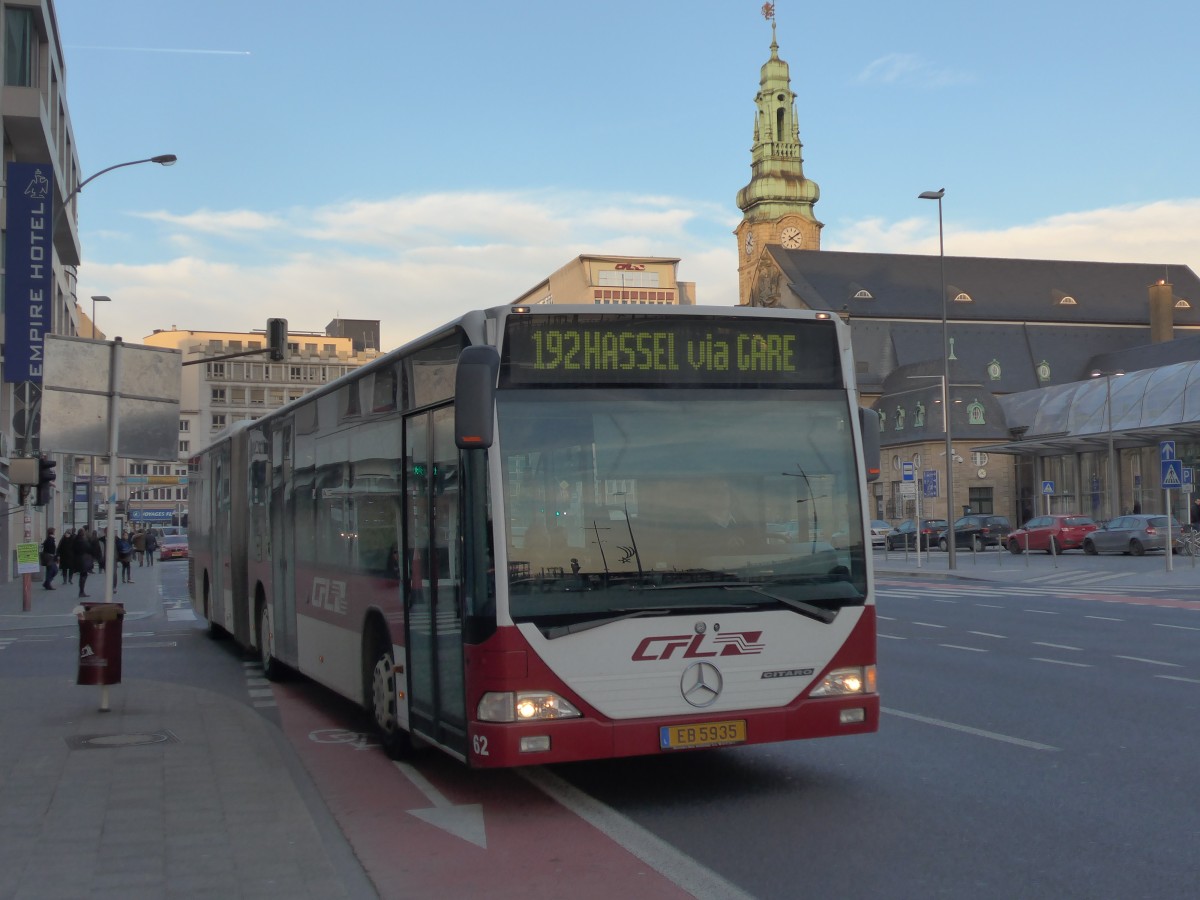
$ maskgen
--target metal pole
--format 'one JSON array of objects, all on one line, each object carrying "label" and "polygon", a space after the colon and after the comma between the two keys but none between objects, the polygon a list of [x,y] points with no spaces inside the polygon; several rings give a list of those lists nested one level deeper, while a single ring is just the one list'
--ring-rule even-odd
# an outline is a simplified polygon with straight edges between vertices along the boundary
[{"label": "metal pole", "polygon": [[1105,373],[1106,387],[1107,433],[1108,505],[1108,517],[1110,521],[1115,518],[1116,512],[1115,494],[1117,489],[1115,480],[1114,457],[1114,445],[1112,423],[1111,396],[1111,381],[1112,373]]},{"label": "metal pole", "polygon": [[956,537],[953,526],[955,517],[953,495],[953,453],[951,423],[949,403],[950,369],[950,348],[948,334],[948,317],[945,276],[944,235],[942,209],[942,196],[945,190],[939,192],[938,201],[939,235],[939,261],[942,304],[943,397],[945,420],[947,521],[948,549],[948,567],[952,570],[956,568]]}]

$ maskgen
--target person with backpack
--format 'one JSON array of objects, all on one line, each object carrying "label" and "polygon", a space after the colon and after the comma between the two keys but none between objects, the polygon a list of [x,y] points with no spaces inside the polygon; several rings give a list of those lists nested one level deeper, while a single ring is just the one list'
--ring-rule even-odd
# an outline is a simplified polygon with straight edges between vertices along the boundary
[{"label": "person with backpack", "polygon": [[116,541],[115,550],[121,573],[121,582],[126,583],[133,583],[130,571],[131,562],[133,557],[134,547],[127,533],[120,533]]}]

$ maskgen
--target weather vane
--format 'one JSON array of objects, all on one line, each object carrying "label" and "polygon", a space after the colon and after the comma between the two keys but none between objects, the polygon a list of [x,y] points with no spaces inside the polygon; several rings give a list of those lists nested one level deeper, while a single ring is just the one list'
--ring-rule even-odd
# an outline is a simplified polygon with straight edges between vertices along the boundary
[{"label": "weather vane", "polygon": [[763,4],[761,11],[765,19],[773,22],[775,18],[775,3],[767,2]]}]

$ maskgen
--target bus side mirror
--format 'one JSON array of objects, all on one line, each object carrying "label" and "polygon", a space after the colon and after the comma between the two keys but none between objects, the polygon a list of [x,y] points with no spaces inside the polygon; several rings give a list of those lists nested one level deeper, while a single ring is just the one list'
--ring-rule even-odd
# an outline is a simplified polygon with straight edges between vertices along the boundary
[{"label": "bus side mirror", "polygon": [[490,346],[469,346],[460,353],[457,366],[455,385],[455,439],[458,449],[485,449],[491,446],[494,428],[495,395],[499,365],[499,356],[495,348]]},{"label": "bus side mirror", "polygon": [[869,483],[878,480],[881,474],[880,459],[879,414],[874,410],[859,406],[860,429],[862,437],[862,445],[866,478]]}]

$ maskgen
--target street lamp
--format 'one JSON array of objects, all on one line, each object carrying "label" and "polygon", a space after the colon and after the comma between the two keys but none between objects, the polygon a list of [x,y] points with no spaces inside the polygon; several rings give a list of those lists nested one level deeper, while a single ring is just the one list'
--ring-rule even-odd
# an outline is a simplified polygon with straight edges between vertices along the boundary
[{"label": "street lamp", "polygon": [[918,199],[936,200],[938,205],[940,277],[941,284],[943,363],[943,400],[945,415],[947,526],[948,550],[948,567],[952,570],[956,568],[956,542],[954,530],[953,484],[952,480],[953,466],[953,452],[949,402],[950,374],[947,301],[945,283],[944,233],[943,226],[942,203],[945,192],[944,188],[935,191],[927,191],[920,193]]},{"label": "street lamp", "polygon": [[1116,489],[1114,459],[1114,447],[1111,402],[1111,379],[1115,376],[1121,376],[1125,374],[1123,370],[1108,371],[1096,369],[1090,373],[1093,378],[1104,377],[1106,386],[1107,475],[1108,519],[1112,520],[1116,516],[1115,503],[1115,496]]},{"label": "street lamp", "polygon": [[53,224],[56,225],[73,198],[82,191],[85,186],[98,177],[119,168],[147,163],[153,163],[165,166],[173,165],[177,160],[177,156],[173,154],[163,154],[144,159],[135,160],[113,165],[103,169],[86,178],[65,196],[54,215]]},{"label": "street lamp", "polygon": [[[87,522],[89,532],[94,526],[94,517],[96,478],[96,455],[89,455],[89,481],[88,485]],[[105,295],[93,295],[91,298],[92,302],[91,321],[91,338],[95,340],[97,331],[95,306],[97,302],[112,302],[112,298]],[[110,528],[111,526],[111,509],[110,511]]]},{"label": "street lamp", "polygon": [[94,340],[97,336],[95,308],[96,302],[112,302],[112,298],[105,295],[94,295],[91,297],[92,303],[91,330],[91,336]]}]

